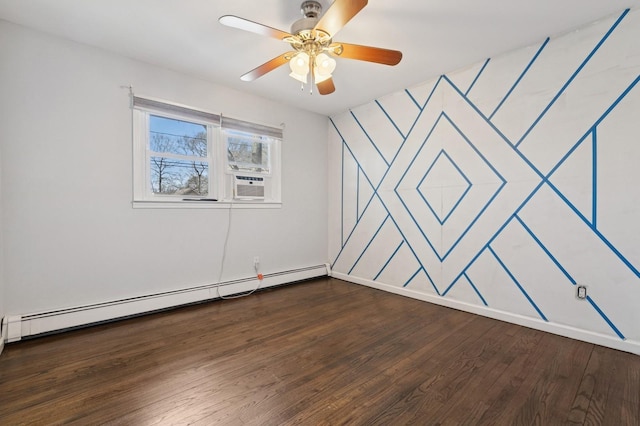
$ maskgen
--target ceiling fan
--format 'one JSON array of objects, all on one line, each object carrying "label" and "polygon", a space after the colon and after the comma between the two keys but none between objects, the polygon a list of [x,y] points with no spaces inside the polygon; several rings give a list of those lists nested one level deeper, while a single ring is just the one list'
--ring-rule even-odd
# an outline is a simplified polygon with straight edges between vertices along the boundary
[{"label": "ceiling fan", "polygon": [[301,3],[301,11],[304,17],[294,22],[289,33],[255,22],[232,15],[226,15],[219,18],[221,24],[281,40],[289,43],[293,50],[278,56],[241,76],[242,81],[252,81],[281,66],[288,63],[291,70],[290,76],[305,84],[310,82],[312,92],[313,84],[317,85],[319,94],[326,95],[334,92],[335,88],[332,75],[337,62],[332,57],[339,57],[395,66],[402,58],[402,53],[399,51],[332,41],[333,36],[368,4],[368,0],[336,0],[321,17],[322,7],[318,1],[308,0]]}]

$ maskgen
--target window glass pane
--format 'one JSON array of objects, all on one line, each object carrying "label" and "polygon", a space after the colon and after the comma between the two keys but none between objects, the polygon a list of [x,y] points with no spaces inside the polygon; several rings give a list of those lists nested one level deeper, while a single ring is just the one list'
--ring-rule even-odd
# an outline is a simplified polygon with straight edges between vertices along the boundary
[{"label": "window glass pane", "polygon": [[189,161],[157,156],[152,156],[150,160],[151,180],[151,186],[154,194],[194,195],[203,196],[208,195],[208,182],[209,176],[208,163],[205,161]]},{"label": "window glass pane", "polygon": [[270,173],[271,138],[239,132],[227,131],[226,134],[228,165],[231,170],[236,170],[257,172],[264,173]]},{"label": "window glass pane", "polygon": [[150,115],[149,120],[149,138],[150,150],[159,153],[167,153],[203,157],[207,157],[207,129],[205,125],[180,120],[157,116]]}]

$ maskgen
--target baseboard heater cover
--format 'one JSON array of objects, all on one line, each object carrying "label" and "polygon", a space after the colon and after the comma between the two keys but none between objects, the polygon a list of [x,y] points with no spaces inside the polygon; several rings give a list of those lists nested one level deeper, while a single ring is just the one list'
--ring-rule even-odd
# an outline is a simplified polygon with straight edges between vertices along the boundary
[{"label": "baseboard heater cover", "polygon": [[[142,314],[151,312],[205,301],[219,299],[219,293],[225,296],[246,292],[255,288],[258,283],[257,277],[249,277],[239,279],[152,294],[106,302],[85,305],[31,314],[15,315],[8,316],[6,320],[6,341],[13,342],[26,337],[39,335]],[[329,275],[328,265],[324,264],[265,274],[259,288],[267,288],[299,281]]]}]

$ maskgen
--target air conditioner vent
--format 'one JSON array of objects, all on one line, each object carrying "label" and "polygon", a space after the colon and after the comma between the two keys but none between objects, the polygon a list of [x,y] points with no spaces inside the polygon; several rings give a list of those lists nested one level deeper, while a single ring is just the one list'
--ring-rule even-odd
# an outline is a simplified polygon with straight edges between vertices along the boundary
[{"label": "air conditioner vent", "polygon": [[264,177],[260,177],[240,175],[234,175],[234,199],[265,199]]}]

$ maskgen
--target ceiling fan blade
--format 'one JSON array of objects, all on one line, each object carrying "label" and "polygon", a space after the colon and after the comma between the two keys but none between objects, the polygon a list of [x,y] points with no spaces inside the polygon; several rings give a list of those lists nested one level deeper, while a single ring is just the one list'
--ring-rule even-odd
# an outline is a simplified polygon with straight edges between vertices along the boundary
[{"label": "ceiling fan blade", "polygon": [[321,95],[327,95],[332,93],[336,90],[335,89],[334,83],[331,77],[317,84],[317,86],[318,90]]},{"label": "ceiling fan blade", "polygon": [[291,34],[265,25],[232,15],[224,15],[219,18],[219,22],[223,25],[247,31],[281,40],[292,36]]},{"label": "ceiling fan blade", "polygon": [[252,81],[277,68],[282,65],[288,63],[291,57],[296,52],[287,52],[263,64],[256,68],[241,76],[241,80],[246,81]]},{"label": "ceiling fan blade", "polygon": [[338,42],[331,45],[328,51],[337,56],[343,58],[352,59],[371,62],[388,65],[395,65],[399,63],[402,58],[402,52],[398,51],[374,47],[351,44]]},{"label": "ceiling fan blade", "polygon": [[368,0],[336,0],[324,14],[315,26],[314,30],[322,30],[333,36],[341,29],[358,13],[368,4]]}]

